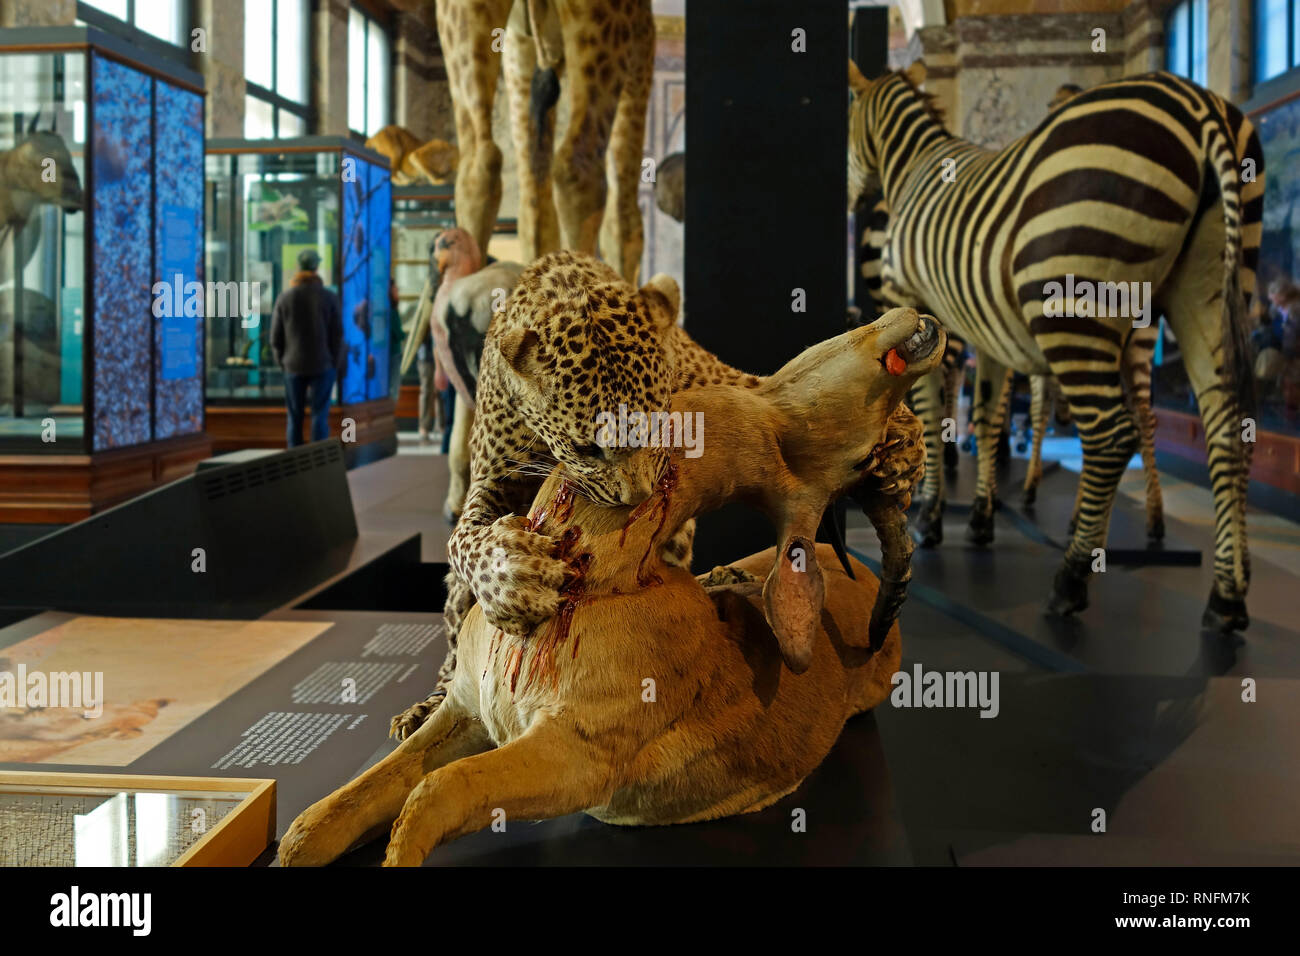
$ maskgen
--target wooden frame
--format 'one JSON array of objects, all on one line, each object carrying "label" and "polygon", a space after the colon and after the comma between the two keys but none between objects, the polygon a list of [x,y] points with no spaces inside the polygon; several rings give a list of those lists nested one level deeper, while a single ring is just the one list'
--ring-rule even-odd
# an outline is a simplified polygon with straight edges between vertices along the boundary
[{"label": "wooden frame", "polygon": [[90,791],[167,792],[191,794],[209,792],[244,793],[243,799],[192,846],[170,865],[179,867],[248,866],[274,841],[276,822],[276,788],[274,779],[169,776],[28,771],[0,771],[0,792],[31,788],[65,790],[72,795]]}]

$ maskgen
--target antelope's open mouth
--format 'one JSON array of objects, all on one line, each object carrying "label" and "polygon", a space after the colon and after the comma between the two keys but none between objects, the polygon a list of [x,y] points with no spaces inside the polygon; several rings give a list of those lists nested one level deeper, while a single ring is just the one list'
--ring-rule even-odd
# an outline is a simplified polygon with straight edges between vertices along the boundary
[{"label": "antelope's open mouth", "polygon": [[920,316],[916,330],[903,342],[888,351],[881,359],[881,364],[890,375],[901,375],[913,363],[931,357],[941,341],[937,322],[927,316]]}]

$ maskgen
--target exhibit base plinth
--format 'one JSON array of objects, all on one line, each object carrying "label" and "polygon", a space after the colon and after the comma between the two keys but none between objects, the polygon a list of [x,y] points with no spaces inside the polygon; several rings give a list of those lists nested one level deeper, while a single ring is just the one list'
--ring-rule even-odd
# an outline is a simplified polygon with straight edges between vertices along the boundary
[{"label": "exhibit base plinth", "polygon": [[207,434],[202,433],[87,454],[57,455],[0,455],[0,524],[70,524],[193,472],[199,461],[211,456],[213,444]]}]

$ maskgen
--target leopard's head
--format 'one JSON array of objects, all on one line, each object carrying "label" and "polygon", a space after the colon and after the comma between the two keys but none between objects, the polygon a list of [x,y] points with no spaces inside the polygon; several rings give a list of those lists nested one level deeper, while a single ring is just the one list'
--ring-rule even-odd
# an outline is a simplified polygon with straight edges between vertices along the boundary
[{"label": "leopard's head", "polygon": [[633,505],[649,496],[668,456],[663,447],[647,447],[647,433],[639,430],[638,412],[650,418],[669,409],[673,377],[673,360],[669,337],[679,312],[680,294],[674,279],[660,274],[638,290],[596,259],[564,251],[543,257],[525,271],[509,303],[505,329],[496,342],[512,380],[522,416],[533,431],[540,436],[586,498],[604,505]]}]

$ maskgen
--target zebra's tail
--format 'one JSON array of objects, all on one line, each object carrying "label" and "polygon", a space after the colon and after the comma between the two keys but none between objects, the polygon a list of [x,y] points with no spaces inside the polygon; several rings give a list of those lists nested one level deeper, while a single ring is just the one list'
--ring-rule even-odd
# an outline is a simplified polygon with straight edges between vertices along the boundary
[{"label": "zebra's tail", "polygon": [[1241,169],[1237,164],[1235,138],[1224,116],[1217,110],[1212,110],[1207,125],[1205,149],[1217,175],[1222,198],[1225,230],[1222,341],[1223,374],[1231,376],[1238,405],[1244,415],[1253,417],[1256,412],[1256,394],[1244,292],[1241,281],[1243,257]]}]

